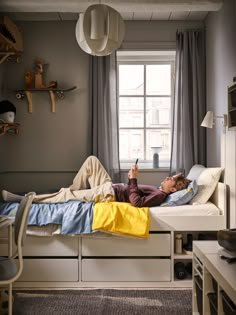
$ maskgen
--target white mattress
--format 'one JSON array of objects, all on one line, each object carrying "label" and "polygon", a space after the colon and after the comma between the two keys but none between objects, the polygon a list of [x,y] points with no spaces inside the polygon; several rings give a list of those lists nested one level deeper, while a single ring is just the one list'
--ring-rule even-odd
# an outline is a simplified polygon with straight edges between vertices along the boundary
[{"label": "white mattress", "polygon": [[170,207],[151,207],[150,210],[150,216],[152,217],[165,216],[207,216],[218,215],[220,214],[220,210],[216,205],[209,201],[207,203],[198,205],[186,205]]}]

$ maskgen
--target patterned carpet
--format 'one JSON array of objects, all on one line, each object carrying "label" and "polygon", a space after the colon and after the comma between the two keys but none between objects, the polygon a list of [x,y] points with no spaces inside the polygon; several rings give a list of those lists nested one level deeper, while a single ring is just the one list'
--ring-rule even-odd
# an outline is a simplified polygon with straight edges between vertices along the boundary
[{"label": "patterned carpet", "polygon": [[40,291],[20,291],[14,292],[13,315],[75,315],[75,314],[82,315],[176,315],[191,315],[192,311],[191,290],[152,290],[102,289],[91,289],[87,290]]}]

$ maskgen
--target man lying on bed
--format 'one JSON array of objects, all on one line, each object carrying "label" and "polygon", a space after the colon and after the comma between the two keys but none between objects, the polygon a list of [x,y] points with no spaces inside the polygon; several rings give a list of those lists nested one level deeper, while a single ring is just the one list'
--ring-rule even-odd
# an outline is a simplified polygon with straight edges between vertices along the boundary
[{"label": "man lying on bed", "polygon": [[[111,201],[130,202],[133,206],[140,207],[151,207],[160,205],[166,198],[170,194],[179,190],[185,189],[188,185],[191,182],[181,174],[170,177],[166,177],[159,188],[151,185],[138,185],[137,181],[138,173],[138,166],[136,165],[132,166],[128,173],[128,184],[113,184],[110,177],[101,163],[95,156],[89,156],[86,160],[75,177],[71,186],[67,188],[63,188],[59,191],[52,194],[36,195],[34,201],[36,203],[55,203],[66,202],[69,200],[81,200],[98,202],[107,200]],[[21,196],[13,194],[2,190],[3,200],[8,201],[19,201],[23,198]]]}]

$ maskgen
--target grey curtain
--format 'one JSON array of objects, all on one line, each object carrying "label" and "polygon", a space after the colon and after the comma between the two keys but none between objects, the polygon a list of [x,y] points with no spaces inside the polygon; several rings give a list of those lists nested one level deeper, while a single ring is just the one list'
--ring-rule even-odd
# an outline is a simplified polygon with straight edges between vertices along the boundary
[{"label": "grey curtain", "polygon": [[119,146],[118,137],[119,133],[118,126],[117,90],[117,70],[116,55],[114,52],[112,55],[101,57],[92,56],[90,59],[90,103],[91,131],[92,145],[91,154],[97,156],[104,166],[111,177],[114,183],[120,182]]},{"label": "grey curtain", "polygon": [[205,30],[190,30],[182,32],[177,32],[176,37],[176,56],[175,75],[174,102],[172,120],[172,138],[171,161],[171,166],[170,170],[171,174],[182,172],[188,173],[191,167],[195,164],[206,164],[206,129],[200,126],[206,112],[206,82],[205,59]]}]

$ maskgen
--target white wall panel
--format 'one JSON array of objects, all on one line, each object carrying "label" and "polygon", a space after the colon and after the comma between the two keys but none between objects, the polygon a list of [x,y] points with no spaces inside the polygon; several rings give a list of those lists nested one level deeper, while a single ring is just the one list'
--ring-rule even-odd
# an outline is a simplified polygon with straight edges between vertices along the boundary
[{"label": "white wall panel", "polygon": [[[233,77],[236,76],[236,44],[235,37],[236,25],[235,0],[227,0],[220,11],[209,14],[206,22],[207,40],[207,106],[208,110],[213,110],[215,115],[227,114],[227,89],[233,82]],[[207,156],[208,166],[218,166],[220,165],[225,167],[225,180],[230,189],[229,207],[230,213],[230,221],[231,227],[236,227],[236,200],[235,198],[236,184],[235,180],[236,176],[236,134],[234,130],[227,130],[225,135],[222,126],[222,121],[217,120],[216,124],[213,129],[207,129]],[[226,136],[226,153],[224,141]]]}]

